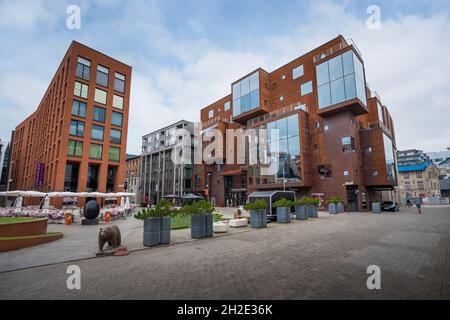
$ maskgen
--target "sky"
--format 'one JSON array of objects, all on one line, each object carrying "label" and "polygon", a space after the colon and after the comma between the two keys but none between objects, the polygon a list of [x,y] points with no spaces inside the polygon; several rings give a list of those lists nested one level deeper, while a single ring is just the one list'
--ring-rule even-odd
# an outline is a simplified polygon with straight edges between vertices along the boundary
[{"label": "sky", "polygon": [[[308,1],[268,0],[171,0],[152,1],[113,0],[0,0],[0,139],[10,139],[11,130],[34,111],[44,94],[71,41],[76,40],[117,59],[133,67],[127,153],[140,154],[142,136],[181,119],[199,121],[200,109],[229,94],[231,83],[259,67],[271,71],[341,34],[353,40],[362,53],[365,65],[367,82],[380,96],[384,105],[388,107],[394,120],[398,150],[415,148],[427,151],[440,151],[450,146],[450,0],[333,1],[329,0]],[[67,9],[71,5],[78,5],[81,10],[81,29],[70,29],[66,27]],[[379,29],[367,27],[373,13],[367,9],[371,4],[380,8]]]}]

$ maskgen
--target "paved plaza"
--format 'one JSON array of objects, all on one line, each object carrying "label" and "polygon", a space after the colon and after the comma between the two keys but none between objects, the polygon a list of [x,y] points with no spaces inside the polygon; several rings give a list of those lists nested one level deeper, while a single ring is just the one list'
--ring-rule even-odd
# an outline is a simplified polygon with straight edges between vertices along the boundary
[{"label": "paved plaza", "polygon": [[[70,250],[74,254],[62,254],[65,258],[82,259],[65,263],[57,263],[58,254],[50,253],[49,248],[57,242],[35,248],[41,256],[47,253],[48,259],[39,258],[32,250],[0,255],[0,267],[4,270],[12,269],[15,262],[26,269],[0,272],[0,299],[40,299],[44,298],[61,299],[356,299],[450,299],[450,206],[425,206],[421,216],[414,209],[403,208],[397,213],[384,213],[380,215],[368,213],[346,213],[335,216],[322,213],[319,218],[283,225],[272,223],[268,229],[254,230],[244,228],[230,235],[201,240],[180,241],[172,245],[133,251],[129,256],[117,257],[90,258],[92,248],[83,248],[87,235],[79,237],[75,234],[66,234],[66,241],[73,240],[73,246],[69,248],[63,245],[64,250]],[[81,290],[67,290],[66,280],[69,276],[66,272],[68,265],[78,265],[81,270]],[[369,290],[366,284],[368,276],[367,269],[371,264],[381,267],[381,290]],[[124,221],[122,229],[126,239],[141,239],[141,229],[136,223]],[[52,261],[51,265],[29,268],[34,254],[37,261]],[[176,234],[175,239],[188,239],[188,230],[186,235]]]}]

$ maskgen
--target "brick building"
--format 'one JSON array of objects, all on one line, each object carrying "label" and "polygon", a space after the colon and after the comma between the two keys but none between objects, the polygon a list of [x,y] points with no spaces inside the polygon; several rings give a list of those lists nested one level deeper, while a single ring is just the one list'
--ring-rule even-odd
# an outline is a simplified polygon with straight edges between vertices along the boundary
[{"label": "brick building", "polygon": [[123,190],[125,169],[125,158],[128,122],[130,89],[132,68],[106,55],[74,41],[70,46],[35,112],[15,128],[12,155],[12,185],[9,189],[37,190],[45,192],[50,191],[68,191],[81,192],[88,191],[111,192]]},{"label": "brick building", "polygon": [[414,198],[426,198],[441,197],[441,191],[438,170],[434,164],[430,163],[424,163],[426,164],[421,164],[405,166],[399,166],[399,185],[401,186],[400,193],[401,199]]},{"label": "brick building", "polygon": [[135,193],[136,195],[135,201],[137,202],[139,201],[140,181],[141,157],[140,155],[127,155],[126,159],[125,176],[125,192]]},{"label": "brick building", "polygon": [[[388,110],[382,103],[378,95],[370,90],[366,80],[362,55],[353,43],[340,36],[269,73],[260,67],[230,85],[230,94],[201,110],[201,119],[203,130],[217,129],[225,136],[226,129],[278,129],[278,137],[265,136],[258,139],[268,141],[269,157],[277,156],[279,163],[278,171],[272,175],[265,175],[261,173],[265,166],[259,157],[257,164],[251,165],[247,162],[239,164],[227,164],[224,155],[220,160],[216,155],[210,154],[217,162],[212,165],[197,165],[194,171],[195,190],[202,191],[219,206],[242,204],[251,192],[259,190],[294,190],[298,196],[311,195],[323,202],[333,196],[339,196],[344,200],[347,210],[362,210],[370,208],[370,201],[379,201],[385,191],[392,192],[397,183],[396,149],[394,125]],[[272,145],[279,145],[279,154],[271,154]],[[228,150],[232,145],[225,143],[224,150]],[[203,143],[205,149],[209,143]]]}]

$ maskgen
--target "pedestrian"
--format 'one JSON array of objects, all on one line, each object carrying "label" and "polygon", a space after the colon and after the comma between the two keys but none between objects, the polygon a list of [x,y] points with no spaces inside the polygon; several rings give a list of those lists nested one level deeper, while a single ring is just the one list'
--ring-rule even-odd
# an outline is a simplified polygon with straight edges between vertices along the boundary
[{"label": "pedestrian", "polygon": [[410,209],[411,205],[411,200],[409,199],[407,199],[407,205]]},{"label": "pedestrian", "polygon": [[419,199],[417,199],[415,205],[416,203],[417,210],[418,208],[418,213],[421,214],[421,200]]}]

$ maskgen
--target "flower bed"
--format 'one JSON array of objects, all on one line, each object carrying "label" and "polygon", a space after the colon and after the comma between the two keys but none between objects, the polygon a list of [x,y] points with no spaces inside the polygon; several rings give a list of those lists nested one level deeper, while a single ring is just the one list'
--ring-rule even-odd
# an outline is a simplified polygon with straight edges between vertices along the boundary
[{"label": "flower bed", "polygon": [[0,208],[0,217],[19,217],[42,218],[48,218],[48,223],[61,223],[64,217],[64,213],[62,210],[54,209],[48,209],[26,208]]}]

